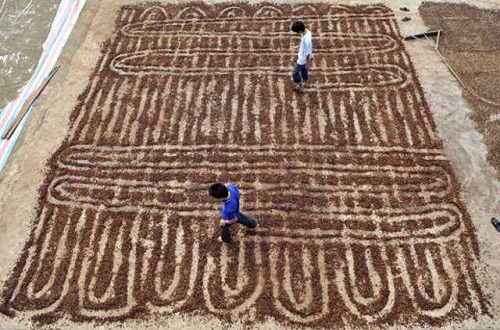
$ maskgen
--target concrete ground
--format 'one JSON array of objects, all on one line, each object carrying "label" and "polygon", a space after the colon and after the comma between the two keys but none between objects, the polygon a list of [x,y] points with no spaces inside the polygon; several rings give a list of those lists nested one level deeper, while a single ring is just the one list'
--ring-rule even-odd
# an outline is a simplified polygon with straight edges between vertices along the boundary
[{"label": "concrete ground", "polygon": [[[86,85],[89,75],[99,56],[99,44],[111,35],[116,10],[121,5],[139,2],[131,0],[88,0],[83,13],[60,60],[61,68],[38,102],[16,149],[0,178],[0,269],[0,282],[7,278],[30,232],[30,224],[33,220],[39,187],[44,177],[44,164],[60,145],[68,131],[69,115],[76,103],[77,98]],[[463,100],[460,86],[427,40],[406,42],[405,46],[419,76],[445,148],[446,153],[462,186],[462,196],[476,228],[481,254],[476,273],[483,290],[491,303],[490,311],[494,318],[484,317],[477,320],[469,320],[459,324],[451,324],[445,328],[494,329],[500,326],[499,310],[500,296],[500,260],[497,253],[500,249],[500,235],[492,226],[489,219],[493,216],[500,216],[500,183],[495,177],[495,171],[487,164],[485,147],[469,116],[471,111]],[[185,317],[181,315],[170,315],[144,321],[130,321],[122,326],[126,328],[176,328],[191,329],[228,327],[222,325],[218,319],[210,317]],[[395,11],[403,35],[409,35],[427,30],[418,14],[419,0],[375,1],[348,1],[332,1],[332,3],[383,3]],[[32,327],[28,320],[10,319],[0,314],[0,329],[23,329]],[[54,324],[56,328],[75,329],[86,329],[93,328],[108,329],[110,325],[75,324],[64,320]],[[499,8],[497,1],[481,0],[475,3],[483,8]],[[283,328],[270,320],[263,324],[256,325],[255,328]],[[411,16],[411,22],[401,22],[402,16]],[[410,8],[409,14],[398,10],[403,6]],[[241,328],[241,324],[235,323],[230,328]]]},{"label": "concrete ground", "polygon": [[60,2],[59,0],[0,0],[0,109],[4,107],[7,103],[15,99],[20,88],[29,80],[35,69],[43,49],[43,44],[49,32],[52,19],[55,15]]}]

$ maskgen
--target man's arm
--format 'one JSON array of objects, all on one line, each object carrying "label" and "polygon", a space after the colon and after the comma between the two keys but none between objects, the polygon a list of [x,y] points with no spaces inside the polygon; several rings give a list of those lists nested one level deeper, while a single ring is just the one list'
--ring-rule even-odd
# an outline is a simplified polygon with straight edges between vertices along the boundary
[{"label": "man's arm", "polygon": [[235,218],[231,220],[227,220],[221,219],[219,225],[222,226],[226,225],[227,224],[234,224],[237,220],[237,218]]},{"label": "man's arm", "polygon": [[312,53],[306,56],[306,68],[309,68],[311,66],[312,62]]}]

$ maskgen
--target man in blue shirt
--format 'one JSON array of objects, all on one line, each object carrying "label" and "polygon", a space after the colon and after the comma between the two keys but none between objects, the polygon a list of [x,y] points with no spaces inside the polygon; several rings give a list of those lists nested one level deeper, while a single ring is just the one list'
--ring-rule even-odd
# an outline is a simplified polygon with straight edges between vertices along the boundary
[{"label": "man in blue shirt", "polygon": [[221,219],[220,221],[221,235],[217,239],[221,242],[229,243],[231,240],[230,226],[236,222],[244,225],[250,228],[255,228],[259,226],[258,221],[240,212],[239,203],[239,198],[240,194],[238,188],[232,184],[225,185],[221,183],[215,183],[209,187],[209,194],[215,198],[222,201]]}]

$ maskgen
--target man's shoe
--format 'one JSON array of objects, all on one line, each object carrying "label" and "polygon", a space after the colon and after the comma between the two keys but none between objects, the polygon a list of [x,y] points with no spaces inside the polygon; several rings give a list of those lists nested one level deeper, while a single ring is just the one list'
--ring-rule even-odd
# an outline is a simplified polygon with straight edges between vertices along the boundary
[{"label": "man's shoe", "polygon": [[500,221],[494,217],[492,217],[491,222],[497,231],[500,232]]}]

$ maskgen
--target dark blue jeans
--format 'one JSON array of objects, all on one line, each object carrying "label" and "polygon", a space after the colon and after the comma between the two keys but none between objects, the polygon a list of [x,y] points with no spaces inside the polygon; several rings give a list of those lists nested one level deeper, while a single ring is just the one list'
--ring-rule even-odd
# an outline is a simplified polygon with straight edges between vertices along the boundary
[{"label": "dark blue jeans", "polygon": [[[258,221],[242,213],[239,214],[241,215],[237,218],[237,222],[250,228],[254,228],[258,225]],[[229,227],[233,224],[228,224],[226,225],[220,226],[221,230],[221,235],[222,241],[227,243],[231,241],[231,232]]]},{"label": "dark blue jeans", "polygon": [[297,63],[296,62],[293,72],[293,79],[295,83],[299,83],[303,81],[306,82],[308,79],[308,73],[306,65],[301,65]]}]

